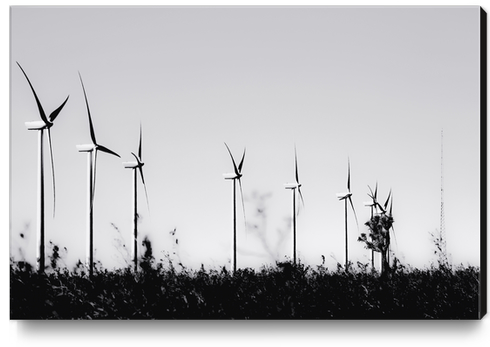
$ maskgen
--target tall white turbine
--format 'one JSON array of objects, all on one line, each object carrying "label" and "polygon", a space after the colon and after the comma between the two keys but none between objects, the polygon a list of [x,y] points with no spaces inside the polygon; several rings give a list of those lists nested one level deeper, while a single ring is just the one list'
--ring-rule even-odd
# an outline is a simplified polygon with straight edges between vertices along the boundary
[{"label": "tall white turbine", "polygon": [[89,275],[93,276],[93,205],[95,190],[96,173],[97,151],[103,152],[119,157],[119,155],[111,150],[97,143],[87,98],[83,82],[80,73],[79,76],[84,94],[89,122],[89,126],[92,143],[90,144],[77,145],[78,152],[87,152],[88,183],[87,196],[87,256],[86,263],[89,270]]},{"label": "tall white turbine", "polygon": [[224,178],[229,180],[233,180],[232,198],[233,202],[233,206],[232,210],[233,216],[233,244],[231,264],[231,270],[236,273],[236,211],[236,181],[238,180],[240,188],[244,218],[245,220],[245,211],[244,207],[242,186],[241,182],[242,172],[241,174],[244,159],[245,155],[245,148],[241,160],[238,167],[237,167],[232,154],[226,142],[225,145],[229,153],[233,163],[234,171],[233,173],[229,173],[223,174]]},{"label": "tall white turbine", "polygon": [[301,183],[299,181],[298,169],[297,160],[296,147],[295,150],[295,183],[285,183],[285,189],[290,189],[292,192],[292,243],[293,263],[296,264],[296,206],[296,191],[297,189],[304,207],[304,202],[300,187],[301,187]]},{"label": "tall white turbine", "polygon": [[146,198],[148,209],[149,207],[148,196],[142,168],[144,166],[144,162],[142,160],[142,134],[141,123],[140,125],[140,136],[139,141],[138,156],[132,152],[130,153],[135,157],[136,161],[128,162],[123,162],[123,166],[133,170],[133,234],[132,255],[134,266],[134,270],[137,271],[138,267],[138,218],[137,199],[137,170],[139,170],[141,178],[145,191]]},{"label": "tall white turbine", "polygon": [[350,161],[348,158],[348,167],[347,192],[339,193],[335,194],[340,201],[344,199],[345,205],[345,270],[348,271],[348,262],[349,264],[348,255],[348,234],[347,211],[347,201],[349,201],[355,216],[357,225],[358,226],[357,216],[351,198],[352,194],[350,190]]},{"label": "tall white turbine", "polygon": [[28,130],[38,130],[38,172],[37,174],[38,188],[37,219],[37,228],[36,232],[37,244],[37,253],[36,257],[37,265],[37,270],[40,272],[44,272],[45,264],[45,232],[44,201],[44,155],[43,140],[44,130],[46,130],[50,151],[53,191],[53,218],[55,215],[56,193],[55,186],[55,177],[53,151],[51,139],[50,128],[54,125],[54,121],[61,111],[68,100],[69,95],[62,104],[49,115],[49,120],[46,115],[38,97],[27,75],[19,63],[17,61],[17,64],[26,78],[35,98],[41,119],[41,121],[24,122]]}]

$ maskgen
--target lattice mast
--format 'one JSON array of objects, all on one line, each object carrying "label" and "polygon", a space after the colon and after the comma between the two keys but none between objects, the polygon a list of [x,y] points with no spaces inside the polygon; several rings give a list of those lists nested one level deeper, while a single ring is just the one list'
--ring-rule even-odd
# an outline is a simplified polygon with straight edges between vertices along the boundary
[{"label": "lattice mast", "polygon": [[444,203],[444,183],[443,150],[443,130],[441,130],[441,198],[440,221],[440,248],[441,246],[440,255],[440,264],[447,264],[446,236],[445,226]]}]

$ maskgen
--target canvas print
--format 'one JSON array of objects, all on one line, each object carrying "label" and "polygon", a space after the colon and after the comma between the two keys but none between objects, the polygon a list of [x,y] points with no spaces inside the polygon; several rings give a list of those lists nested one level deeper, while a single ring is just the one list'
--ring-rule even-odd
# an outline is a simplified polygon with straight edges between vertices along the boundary
[{"label": "canvas print", "polygon": [[486,204],[486,13],[479,7],[98,7],[12,6],[10,14],[10,319],[466,319],[481,319],[486,312],[486,216],[482,209]]}]

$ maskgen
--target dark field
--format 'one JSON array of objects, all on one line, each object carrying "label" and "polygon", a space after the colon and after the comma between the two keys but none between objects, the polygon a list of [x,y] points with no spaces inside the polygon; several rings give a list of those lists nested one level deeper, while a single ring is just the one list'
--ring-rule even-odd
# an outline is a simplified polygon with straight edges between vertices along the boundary
[{"label": "dark field", "polygon": [[348,273],[341,269],[330,271],[320,266],[315,269],[302,264],[280,263],[273,267],[265,267],[260,270],[245,269],[239,270],[233,275],[225,270],[176,271],[173,267],[145,266],[136,275],[129,269],[112,271],[98,270],[91,279],[82,272],[71,272],[67,270],[57,270],[41,274],[12,261],[10,268],[10,319],[17,319],[479,319],[479,267],[460,267],[452,270],[444,267],[419,270],[400,267],[392,272],[389,279],[361,268],[353,269]]}]

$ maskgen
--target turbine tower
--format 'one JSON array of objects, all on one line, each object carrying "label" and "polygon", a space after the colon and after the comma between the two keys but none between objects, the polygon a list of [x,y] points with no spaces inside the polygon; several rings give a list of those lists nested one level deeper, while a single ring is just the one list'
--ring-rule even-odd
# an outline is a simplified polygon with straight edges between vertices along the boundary
[{"label": "turbine tower", "polygon": [[347,192],[339,193],[335,194],[339,200],[339,201],[344,200],[345,206],[345,270],[348,271],[348,233],[347,212],[347,199],[350,203],[350,204],[355,216],[357,225],[358,226],[357,216],[351,198],[352,194],[350,190],[350,161],[348,158],[348,167]]},{"label": "turbine tower", "polygon": [[[376,182],[375,190],[373,194],[372,188],[368,186],[369,190],[370,190],[371,194],[368,193],[368,195],[371,199],[371,201],[367,201],[363,203],[365,207],[370,207],[370,217],[371,221],[374,215],[374,211],[375,209],[377,213],[377,193],[378,183]],[[374,270],[375,267],[374,263],[375,261],[375,252],[373,248],[371,251],[371,265]]]},{"label": "turbine tower", "polygon": [[[392,218],[392,203],[393,199],[392,190],[390,189],[388,196],[383,206],[382,208],[382,206],[378,204],[379,207],[381,211],[381,214],[386,215],[387,215]],[[386,257],[387,263],[389,265],[390,258],[391,242],[391,238],[389,233],[391,228],[393,231],[393,235],[395,235],[394,227],[392,223],[391,226],[387,231],[387,235],[386,236],[388,245],[388,249]],[[382,261],[381,264],[381,269],[383,273],[383,267],[384,265]],[[388,203],[390,203],[390,208],[388,213],[387,207],[388,209]],[[396,240],[396,235],[395,237],[395,242]]]},{"label": "turbine tower", "polygon": [[[387,200],[386,201],[384,207],[385,205],[385,209],[386,209],[388,205],[388,200],[390,204],[390,208],[388,214],[389,217],[393,217],[392,211],[393,209],[393,195],[390,188],[390,193]],[[391,228],[393,231],[393,235],[395,240],[395,244],[397,244],[395,230],[393,225],[394,221],[392,222]],[[389,261],[389,253],[391,245],[391,239],[390,239],[388,255],[388,263]],[[388,233],[388,237],[390,237],[389,235]],[[389,230],[388,231],[389,233]]]},{"label": "turbine tower", "polygon": [[87,256],[86,262],[89,269],[89,275],[93,276],[93,205],[95,190],[96,173],[97,151],[104,152],[119,157],[119,155],[111,150],[97,143],[87,98],[83,82],[80,73],[79,75],[85,99],[89,123],[90,134],[92,142],[91,144],[76,145],[79,152],[87,152],[87,164],[88,172],[87,176],[88,180],[87,195]]},{"label": "turbine tower", "polygon": [[285,189],[290,189],[292,192],[292,238],[293,261],[296,265],[296,191],[297,189],[304,207],[304,202],[300,187],[301,187],[299,180],[297,160],[296,149],[295,147],[295,183],[285,183]]},{"label": "turbine tower", "polygon": [[137,173],[139,169],[141,178],[145,191],[146,198],[148,209],[149,207],[148,196],[142,168],[144,166],[144,162],[142,160],[142,129],[140,123],[140,134],[138,152],[138,156],[132,152],[130,153],[135,157],[136,161],[130,162],[123,162],[123,167],[133,169],[133,236],[132,255],[134,266],[134,271],[136,272],[138,268],[138,229],[137,229],[139,214],[138,216],[137,203]]},{"label": "turbine tower", "polygon": [[55,215],[56,191],[55,190],[55,177],[53,151],[51,139],[50,128],[54,125],[54,121],[61,111],[68,100],[69,95],[62,104],[49,115],[49,120],[46,115],[38,97],[27,75],[19,63],[17,61],[17,64],[23,73],[31,89],[37,104],[38,110],[40,115],[41,121],[36,121],[24,122],[28,130],[38,130],[38,165],[37,180],[38,184],[37,197],[37,227],[36,234],[37,244],[36,259],[38,272],[44,272],[45,264],[45,237],[44,196],[44,137],[44,130],[46,130],[50,152],[52,176],[53,194],[53,218]]},{"label": "turbine tower", "polygon": [[245,155],[245,148],[238,167],[237,167],[232,154],[226,142],[225,145],[231,157],[234,169],[234,173],[229,173],[223,174],[225,180],[233,180],[232,196],[233,204],[233,245],[231,265],[231,270],[236,273],[236,181],[238,180],[241,195],[244,218],[245,220],[245,211],[244,207],[242,186],[241,182],[242,172],[241,174],[244,159]]}]

